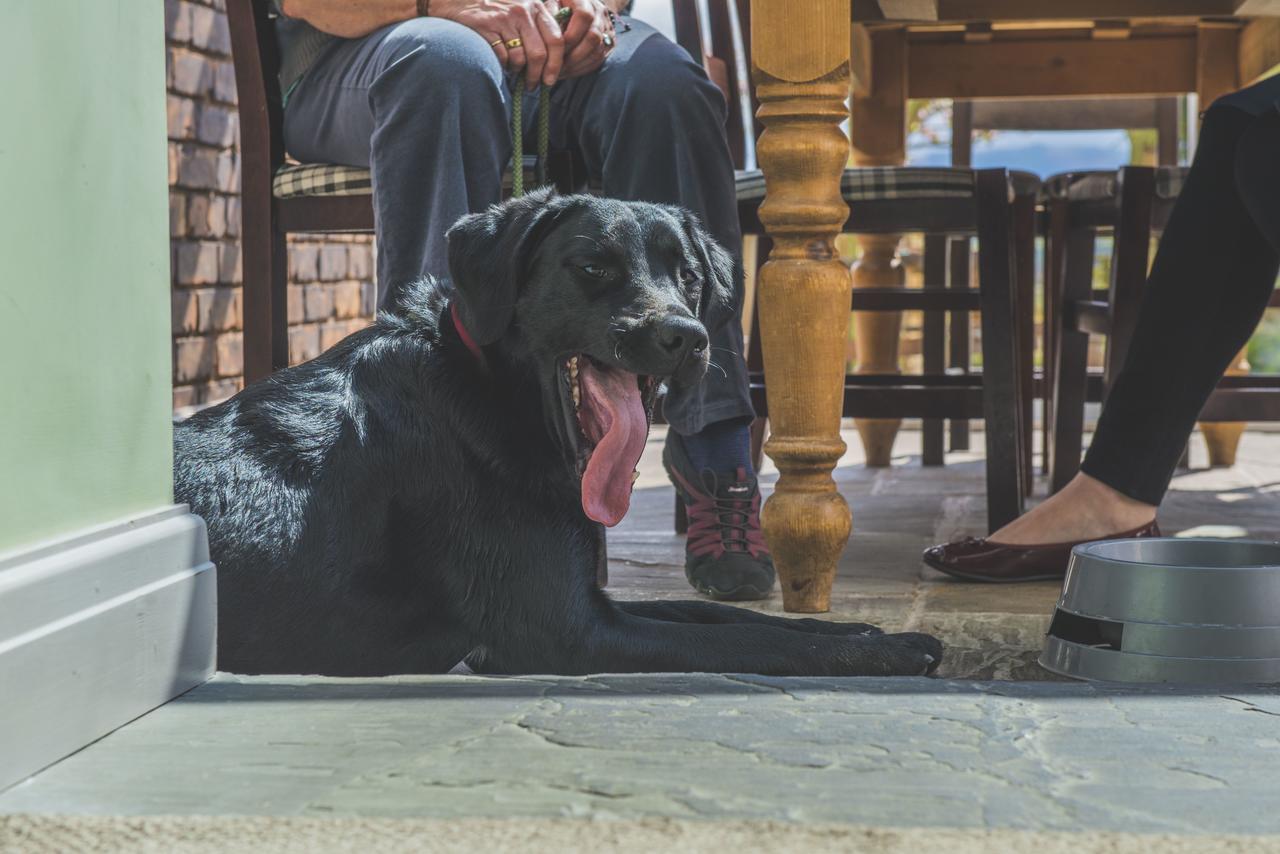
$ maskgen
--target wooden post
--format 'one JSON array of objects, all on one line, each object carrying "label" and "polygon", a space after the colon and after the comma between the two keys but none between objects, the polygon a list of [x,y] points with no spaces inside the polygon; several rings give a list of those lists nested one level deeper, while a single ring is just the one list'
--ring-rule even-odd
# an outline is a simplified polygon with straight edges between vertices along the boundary
[{"label": "wooden post", "polygon": [[774,244],[769,260],[760,271],[760,321],[772,433],[765,450],[778,466],[780,478],[762,513],[763,526],[780,576],[784,609],[794,612],[827,612],[836,565],[851,530],[850,512],[830,473],[845,449],[839,430],[843,398],[843,345],[849,307],[849,274],[835,250],[835,237],[849,215],[839,187],[848,145],[839,125],[846,117],[844,102],[849,90],[850,20],[848,0],[809,0],[800,14],[789,0],[751,0],[752,71],[764,130],[757,146],[767,190],[759,216]]},{"label": "wooden post", "polygon": [[[1200,111],[1207,109],[1215,99],[1239,88],[1239,56],[1240,33],[1239,24],[1200,22],[1197,31],[1197,57],[1196,80]],[[1247,425],[1242,422],[1201,422],[1199,426],[1206,443],[1210,467],[1228,467],[1234,465],[1240,440]],[[1242,350],[1226,373],[1230,375],[1248,374],[1247,347]]]},{"label": "wooden post", "polygon": [[[850,97],[850,138],[854,163],[858,166],[898,166],[905,162],[907,81],[907,42],[905,28],[870,30],[868,41],[871,51],[870,91],[854,89]],[[902,315],[897,312],[859,312],[853,315],[856,359],[855,374],[896,374],[900,372],[899,349]],[[852,268],[852,287],[857,288],[904,287],[905,277],[897,252],[900,235],[859,235],[861,255]],[[890,466],[893,444],[901,423],[900,419],[856,419],[855,423],[863,443],[868,466]]]}]

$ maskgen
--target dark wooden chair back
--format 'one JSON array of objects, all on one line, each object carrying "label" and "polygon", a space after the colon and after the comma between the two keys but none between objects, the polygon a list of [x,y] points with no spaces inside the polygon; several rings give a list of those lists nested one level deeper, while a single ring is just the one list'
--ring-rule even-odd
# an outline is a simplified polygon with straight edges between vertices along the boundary
[{"label": "dark wooden chair back", "polygon": [[276,220],[276,207],[272,189],[273,176],[286,157],[283,139],[283,105],[278,83],[279,57],[268,0],[227,0],[226,7],[233,55],[240,122],[242,244],[244,279],[244,372],[246,384],[288,365],[287,316],[287,249],[284,230]]},{"label": "dark wooden chair back", "polygon": [[240,118],[242,179],[246,185],[253,183],[257,189],[263,186],[270,192],[271,179],[286,157],[283,136],[283,105],[278,83],[279,56],[270,9],[270,0],[226,0],[227,14],[232,48]]},{"label": "dark wooden chair back", "polygon": [[737,169],[756,169],[755,146],[761,127],[755,115],[758,105],[750,79],[750,0],[673,0],[676,41],[697,61],[701,62],[708,74],[724,92],[728,106],[727,127],[731,153]]}]

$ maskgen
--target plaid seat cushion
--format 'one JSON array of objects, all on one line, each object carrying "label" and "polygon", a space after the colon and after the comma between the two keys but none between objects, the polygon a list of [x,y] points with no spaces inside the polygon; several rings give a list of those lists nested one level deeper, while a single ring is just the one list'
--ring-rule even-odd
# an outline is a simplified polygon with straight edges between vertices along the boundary
[{"label": "plaid seat cushion", "polygon": [[[305,164],[287,163],[276,172],[273,181],[273,196],[281,199],[308,196],[346,196],[369,195],[372,191],[370,169],[334,164]],[[532,186],[536,179],[537,156],[526,156],[523,161],[526,186]],[[503,189],[509,191],[511,187],[511,170],[507,169],[503,177]]]},{"label": "plaid seat cushion", "polygon": [[[1053,198],[1066,198],[1072,201],[1103,201],[1115,198],[1118,192],[1118,172],[1108,170],[1058,174],[1045,180],[1041,194],[1042,199]],[[1188,167],[1157,167],[1155,179],[1155,191],[1158,198],[1175,199],[1180,193],[1188,172]]]},{"label": "plaid seat cushion", "polygon": [[345,196],[368,195],[372,192],[370,169],[333,164],[286,164],[277,171],[273,179],[273,193],[276,198],[289,198],[305,196]]},{"label": "plaid seat cushion", "polygon": [[[865,167],[845,169],[841,181],[842,195],[847,202],[881,201],[899,199],[971,198],[974,194],[974,173],[971,169],[912,167]],[[765,193],[764,178],[760,170],[747,170],[736,173],[737,201],[752,201],[762,199]]]}]

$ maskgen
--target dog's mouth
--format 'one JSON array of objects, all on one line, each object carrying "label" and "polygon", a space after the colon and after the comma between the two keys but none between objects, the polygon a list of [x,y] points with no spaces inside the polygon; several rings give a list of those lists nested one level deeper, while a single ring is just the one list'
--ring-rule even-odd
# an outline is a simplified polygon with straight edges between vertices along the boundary
[{"label": "dog's mouth", "polygon": [[660,382],[655,377],[640,375],[606,365],[584,353],[565,358],[561,366],[562,397],[564,401],[573,462],[580,480],[582,509],[588,518],[610,527],[619,523],[628,511],[634,481],[638,477],[637,466],[645,446]]}]

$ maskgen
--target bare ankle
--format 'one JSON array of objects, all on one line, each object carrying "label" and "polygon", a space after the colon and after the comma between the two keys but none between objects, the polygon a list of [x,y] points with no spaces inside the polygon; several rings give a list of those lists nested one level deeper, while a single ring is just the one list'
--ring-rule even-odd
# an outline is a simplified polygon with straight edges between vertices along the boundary
[{"label": "bare ankle", "polygon": [[1136,527],[1155,519],[1157,507],[1135,499],[1123,493],[1087,474],[1079,472],[1067,487],[1079,493],[1079,499],[1094,511],[1092,515],[1113,520],[1119,523],[1134,523],[1129,527]]}]

